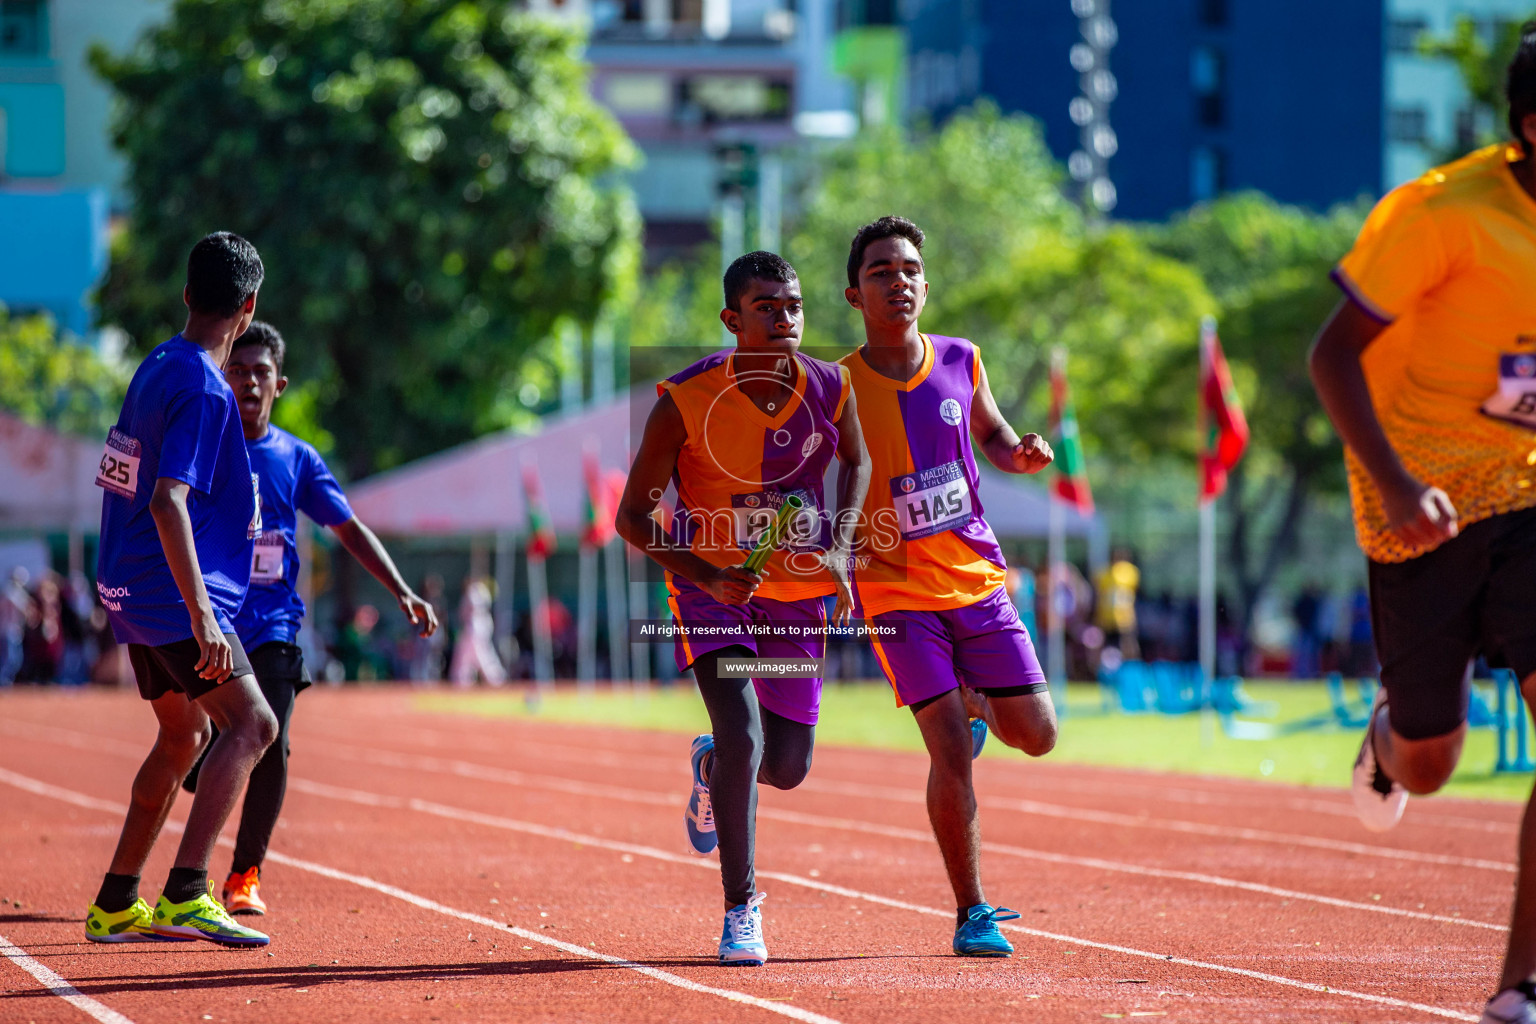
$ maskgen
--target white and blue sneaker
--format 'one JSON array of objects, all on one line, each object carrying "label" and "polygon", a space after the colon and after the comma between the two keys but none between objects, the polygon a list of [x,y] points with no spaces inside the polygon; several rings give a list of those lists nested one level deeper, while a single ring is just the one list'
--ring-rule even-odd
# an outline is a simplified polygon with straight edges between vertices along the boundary
[{"label": "white and blue sneaker", "polygon": [[763,937],[760,905],[766,898],[766,893],[758,892],[749,902],[726,910],[719,950],[719,960],[722,965],[733,966],[761,966],[766,962],[768,955]]},{"label": "white and blue sneaker", "polygon": [[1007,957],[1013,955],[1014,947],[1002,934],[996,922],[1020,918],[1020,914],[1006,907],[993,908],[990,904],[982,903],[969,908],[966,919],[958,926],[951,947],[956,955],[976,957]]},{"label": "white and blue sneaker", "polygon": [[1487,1003],[1480,1019],[1480,1024],[1536,1024],[1536,1004],[1520,989],[1505,989]]},{"label": "white and blue sneaker", "polygon": [[981,718],[975,718],[970,721],[970,727],[973,744],[973,760],[978,758],[984,747],[989,731],[986,721]]},{"label": "white and blue sneaker", "polygon": [[685,824],[689,850],[699,856],[707,856],[717,848],[718,838],[714,821],[709,788],[703,770],[704,761],[713,754],[714,746],[712,734],[700,734],[692,743],[690,757],[693,788],[685,810]]}]

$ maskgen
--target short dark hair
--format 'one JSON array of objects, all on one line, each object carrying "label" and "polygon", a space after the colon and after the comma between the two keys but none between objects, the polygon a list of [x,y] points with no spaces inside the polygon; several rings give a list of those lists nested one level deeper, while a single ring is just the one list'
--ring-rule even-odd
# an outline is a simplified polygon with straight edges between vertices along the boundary
[{"label": "short dark hair", "polygon": [[265,349],[270,353],[279,375],[281,375],[286,353],[286,343],[276,328],[264,321],[253,320],[245,333],[235,340],[232,351],[252,346]]},{"label": "short dark hair", "polygon": [[1519,142],[1528,158],[1533,157],[1533,145],[1525,136],[1522,123],[1527,115],[1536,114],[1536,21],[1529,21],[1521,26],[1519,43],[1507,71],[1506,94],[1509,103],[1508,122],[1515,139]]},{"label": "short dark hair", "polygon": [[798,281],[798,276],[792,265],[778,254],[761,250],[748,253],[737,258],[726,270],[723,281],[724,300],[727,308],[736,311],[740,311],[740,302],[751,281],[760,280],[783,283]]},{"label": "short dark hair", "polygon": [[258,291],[264,279],[264,267],[255,246],[245,239],[233,233],[221,231],[207,235],[194,246],[188,258],[187,273],[188,304],[194,313],[223,318],[235,317],[250,297]]},{"label": "short dark hair", "polygon": [[872,243],[888,238],[899,237],[908,239],[921,255],[925,237],[923,231],[910,220],[900,216],[888,215],[866,225],[858,230],[851,244],[847,267],[847,276],[850,287],[858,288],[858,275],[867,249]]}]

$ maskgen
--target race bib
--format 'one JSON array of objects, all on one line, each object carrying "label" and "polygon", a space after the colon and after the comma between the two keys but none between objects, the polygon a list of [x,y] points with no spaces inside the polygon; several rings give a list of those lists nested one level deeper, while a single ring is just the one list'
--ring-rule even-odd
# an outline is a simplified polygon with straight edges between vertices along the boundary
[{"label": "race bib", "polygon": [[[776,490],[732,496],[732,513],[734,521],[736,546],[745,552],[754,550],[762,534],[772,524],[787,495]],[[809,492],[798,490],[792,493],[802,501],[804,506],[794,521],[789,524],[781,546],[793,551],[823,550],[820,512],[814,505]]]},{"label": "race bib", "polygon": [[131,500],[136,494],[142,446],[138,440],[123,433],[114,427],[109,431],[94,483],[110,492]]},{"label": "race bib", "polygon": [[1488,416],[1536,430],[1536,355],[1520,354],[1502,354],[1499,358],[1499,389],[1482,404],[1481,411]]},{"label": "race bib", "polygon": [[890,482],[893,506],[897,513],[901,535],[906,540],[918,539],[956,528],[970,521],[973,514],[972,494],[963,463],[957,460],[940,466],[892,478]]},{"label": "race bib", "polygon": [[251,577],[251,583],[269,584],[281,581],[284,577],[285,555],[286,549],[283,534],[277,531],[264,532],[257,538],[254,549]]}]

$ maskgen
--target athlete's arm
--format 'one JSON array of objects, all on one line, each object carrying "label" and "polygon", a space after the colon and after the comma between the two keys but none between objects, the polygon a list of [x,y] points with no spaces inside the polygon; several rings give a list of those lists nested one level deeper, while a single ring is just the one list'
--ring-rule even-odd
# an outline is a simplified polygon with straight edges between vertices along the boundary
[{"label": "athlete's arm", "polygon": [[357,559],[367,571],[394,595],[401,609],[423,637],[431,636],[439,625],[433,606],[418,596],[403,579],[384,546],[370,529],[355,517],[331,527],[343,547]]},{"label": "athlete's arm", "polygon": [[650,414],[616,514],[615,527],[620,536],[674,574],[689,580],[724,604],[742,604],[748,600],[764,577],[740,567],[718,568],[686,548],[676,545],[652,514],[655,510],[675,469],[678,456],[686,439],[686,427],[671,395],[663,394]]},{"label": "athlete's arm", "polygon": [[186,505],[190,485],[172,478],[158,477],[149,506],[167,563],[179,592],[189,612],[193,636],[199,646],[200,656],[194,668],[201,678],[224,681],[234,668],[232,650],[219,625],[205,586],[196,550],[192,525]]},{"label": "athlete's arm", "polygon": [[1379,491],[1391,529],[1407,542],[1416,546],[1436,544],[1457,535],[1457,512],[1444,490],[1423,484],[1407,472],[1387,438],[1376,415],[1361,361],[1364,351],[1386,327],[1349,298],[1343,298],[1319,333],[1308,355],[1309,373],[1322,403],[1341,438],[1359,460]]},{"label": "athlete's arm", "polygon": [[837,486],[838,511],[834,520],[833,544],[827,555],[827,563],[837,588],[837,598],[832,617],[834,624],[845,624],[851,617],[854,603],[849,580],[849,558],[872,474],[872,466],[856,411],[855,395],[850,387],[840,418],[835,425],[839,432],[837,451],[839,462]]},{"label": "athlete's arm", "polygon": [[980,369],[979,381],[972,400],[970,429],[974,440],[991,463],[1000,470],[1011,473],[1032,474],[1049,465],[1054,460],[1054,454],[1048,442],[1037,433],[1026,434],[1022,439],[1002,415],[991,392],[984,364]]}]

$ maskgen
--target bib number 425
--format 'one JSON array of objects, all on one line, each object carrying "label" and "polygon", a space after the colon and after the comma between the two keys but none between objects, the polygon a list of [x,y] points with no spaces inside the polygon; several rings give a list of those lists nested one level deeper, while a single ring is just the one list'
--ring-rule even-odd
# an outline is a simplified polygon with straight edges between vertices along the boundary
[{"label": "bib number 425", "polygon": [[99,486],[108,491],[131,500],[135,497],[138,483],[138,474],[142,448],[139,441],[113,428],[106,439],[95,482]]}]

